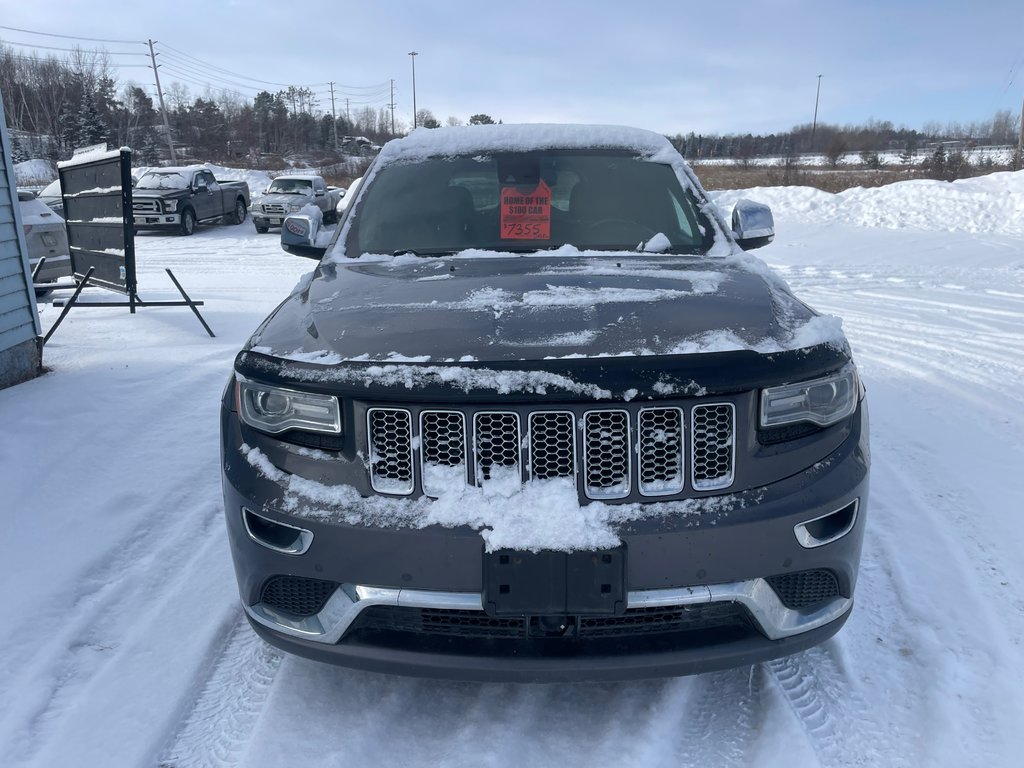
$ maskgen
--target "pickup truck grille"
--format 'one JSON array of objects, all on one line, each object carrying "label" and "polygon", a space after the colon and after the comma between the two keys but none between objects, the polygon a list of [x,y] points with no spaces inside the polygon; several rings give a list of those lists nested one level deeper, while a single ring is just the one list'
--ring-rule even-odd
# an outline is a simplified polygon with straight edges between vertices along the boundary
[{"label": "pickup truck grille", "polygon": [[688,488],[696,492],[724,490],[733,484],[735,471],[735,407],[730,403],[701,404],[686,409],[679,407],[610,408],[579,411],[559,410],[516,411],[510,410],[482,410],[468,413],[454,409],[424,409],[417,413],[405,408],[373,407],[367,410],[367,434],[371,487],[381,494],[412,495],[418,478],[422,493],[436,497],[451,481],[482,485],[503,479],[522,482],[571,477],[586,498],[596,500],[625,499],[635,491],[645,497],[676,496]]},{"label": "pickup truck grille", "polygon": [[133,202],[133,212],[138,213],[161,213],[160,201],[156,200],[138,200]]},{"label": "pickup truck grille", "polygon": [[268,204],[262,204],[262,209],[265,214],[270,215],[283,217],[285,214],[285,206],[282,204],[277,204],[272,203]]}]

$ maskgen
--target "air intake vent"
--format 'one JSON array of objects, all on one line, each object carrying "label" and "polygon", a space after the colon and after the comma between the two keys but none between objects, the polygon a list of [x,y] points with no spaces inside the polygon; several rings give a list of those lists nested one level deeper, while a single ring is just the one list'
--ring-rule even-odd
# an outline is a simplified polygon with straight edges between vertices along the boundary
[{"label": "air intake vent", "polygon": [[519,416],[512,412],[480,412],[475,415],[474,426],[474,453],[477,483],[481,484],[490,480],[510,476],[521,478]]},{"label": "air intake vent", "polygon": [[532,412],[529,418],[530,440],[530,479],[548,479],[562,477],[575,477],[575,455],[574,418],[572,412]]},{"label": "air intake vent", "polygon": [[767,581],[784,605],[791,609],[802,609],[825,601],[839,595],[838,583],[834,573],[828,570],[819,569],[769,577]]},{"label": "air intake vent", "polygon": [[466,423],[464,414],[457,411],[424,411],[421,415],[421,451],[423,492],[436,497],[449,483],[456,482],[466,483]]},{"label": "air intake vent", "polygon": [[338,583],[296,576],[274,576],[265,583],[261,595],[260,602],[275,609],[297,617],[305,617],[315,615],[322,610],[327,601],[337,588]]}]

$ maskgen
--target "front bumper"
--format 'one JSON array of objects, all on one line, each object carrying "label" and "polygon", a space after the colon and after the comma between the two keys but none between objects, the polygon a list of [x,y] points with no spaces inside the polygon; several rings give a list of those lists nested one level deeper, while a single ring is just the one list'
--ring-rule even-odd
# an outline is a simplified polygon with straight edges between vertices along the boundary
[{"label": "front bumper", "polygon": [[[344,665],[394,673],[472,680],[561,681],[626,679],[698,673],[780,657],[820,643],[839,630],[850,613],[863,536],[868,484],[866,421],[859,410],[849,437],[826,459],[790,478],[729,496],[736,501],[732,509],[712,515],[658,517],[624,524],[619,532],[625,551],[626,621],[661,607],[681,614],[706,608],[732,610],[744,619],[749,631],[702,629],[698,631],[588,639],[577,637],[510,640],[363,631],[362,619],[382,609],[435,617],[449,614],[470,624],[486,623],[484,546],[480,535],[471,529],[434,526],[420,530],[355,526],[284,514],[280,487],[255,471],[237,451],[243,440],[235,414],[225,410],[222,426],[225,445],[224,492],[229,536],[243,605],[255,630],[270,643],[296,654]],[[294,617],[263,600],[265,584],[281,575],[330,583],[334,591],[316,613]],[[804,572],[827,572],[834,576],[837,589],[828,599],[803,607],[787,607],[766,579]],[[242,513],[245,507],[269,522],[299,528],[311,534],[298,555],[274,550],[251,535]],[[839,536],[819,546],[807,547],[805,523],[843,510],[853,513]]]},{"label": "front bumper", "polygon": [[147,214],[135,214],[133,218],[134,226],[139,229],[171,227],[175,227],[180,225],[181,217],[178,213],[151,213]]},{"label": "front bumper", "polygon": [[[39,273],[35,278],[36,282],[51,282],[63,277],[68,277],[73,275],[70,255],[51,256],[47,254],[45,263]],[[31,260],[31,268],[34,270],[38,260]]]}]

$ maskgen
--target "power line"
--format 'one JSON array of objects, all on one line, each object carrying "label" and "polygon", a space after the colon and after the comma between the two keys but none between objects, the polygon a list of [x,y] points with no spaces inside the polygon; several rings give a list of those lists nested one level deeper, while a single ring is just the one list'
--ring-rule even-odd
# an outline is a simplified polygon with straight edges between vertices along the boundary
[{"label": "power line", "polygon": [[[183,52],[162,42],[163,47],[197,63],[208,69],[217,70],[228,75],[255,82],[283,87],[299,86],[300,84],[291,83],[280,83],[253,78],[209,63]],[[303,87],[322,86],[327,84],[322,82],[300,85]]]},{"label": "power line", "polygon": [[[6,40],[8,41],[0,41],[8,45],[14,45],[28,48],[50,50],[78,53],[84,50],[80,48],[68,48],[35,44],[30,44]],[[116,51],[98,50],[94,52],[113,55],[136,56],[141,56],[145,57],[147,54],[143,53]],[[93,51],[84,51],[88,53]]]},{"label": "power line", "polygon": [[94,42],[98,42],[124,44],[134,44],[132,43],[145,44],[141,41],[90,38],[35,31],[0,25],[0,29],[21,32],[35,35],[60,38]]}]

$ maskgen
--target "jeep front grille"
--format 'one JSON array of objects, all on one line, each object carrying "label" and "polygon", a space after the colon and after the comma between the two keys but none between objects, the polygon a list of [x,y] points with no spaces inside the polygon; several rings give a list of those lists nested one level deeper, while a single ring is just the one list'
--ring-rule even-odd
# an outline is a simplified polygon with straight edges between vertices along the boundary
[{"label": "jeep front grille", "polygon": [[453,483],[483,484],[503,479],[518,482],[568,478],[580,483],[583,496],[597,500],[623,499],[636,492],[645,497],[671,496],[684,492],[689,467],[691,490],[700,492],[723,490],[735,481],[735,409],[731,403],[697,404],[687,412],[682,407],[644,407],[633,411],[625,409],[587,410],[579,413],[567,410],[512,411],[484,410],[469,413],[454,409],[423,409],[416,414],[401,407],[372,407],[367,411],[368,449],[371,486],[377,492],[396,495],[412,495],[418,471],[422,493],[436,497]]}]

